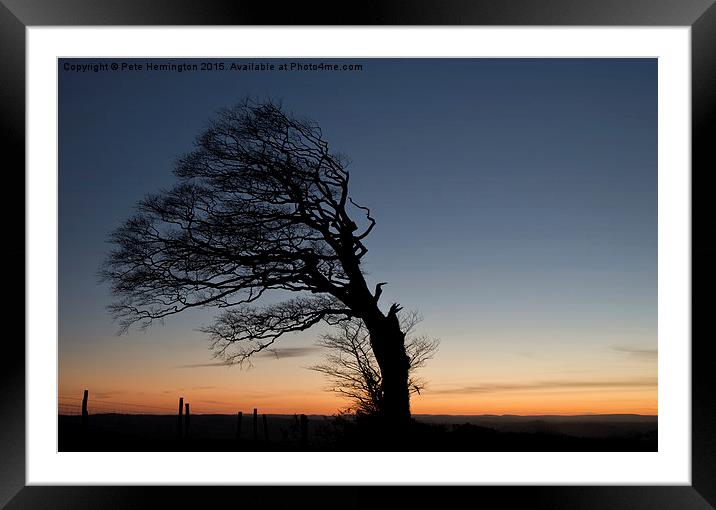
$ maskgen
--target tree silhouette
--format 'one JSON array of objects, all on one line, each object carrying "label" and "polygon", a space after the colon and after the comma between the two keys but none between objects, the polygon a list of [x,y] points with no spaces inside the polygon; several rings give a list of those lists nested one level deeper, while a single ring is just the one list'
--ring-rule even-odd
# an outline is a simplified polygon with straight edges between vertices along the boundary
[{"label": "tree silhouette", "polygon": [[[342,321],[334,331],[323,335],[317,343],[326,352],[322,363],[309,368],[327,376],[331,385],[330,390],[348,399],[351,403],[347,411],[373,415],[381,412],[383,397],[381,371],[370,345],[370,335],[362,320],[355,317],[347,321]],[[414,328],[422,319],[415,311],[400,315],[401,330],[405,333],[405,349],[409,360],[408,385],[410,393],[419,393],[425,386],[425,381],[415,376],[415,371],[424,366],[426,362],[434,356],[440,341],[423,335],[414,335]]]},{"label": "tree silhouette", "polygon": [[[285,333],[305,330],[322,321],[335,325],[353,318],[361,319],[369,333],[370,346],[381,373],[381,415],[390,426],[408,422],[410,417],[408,376],[410,364],[398,315],[401,308],[396,302],[384,313],[378,305],[384,281],[370,291],[360,264],[368,250],[364,242],[377,223],[367,207],[357,204],[349,195],[348,158],[330,150],[317,123],[292,116],[277,103],[245,100],[235,107],[224,109],[196,140],[194,149],[177,160],[174,171],[179,182],[172,188],[146,197],[137,205],[137,212],[110,236],[114,246],[100,272],[117,299],[109,308],[123,330],[135,324],[145,327],[166,317],[194,307],[214,307],[222,309],[212,326],[205,327],[217,356],[229,363],[239,363],[269,346]],[[297,297],[275,304],[260,306],[256,302],[268,291],[298,292]]]}]

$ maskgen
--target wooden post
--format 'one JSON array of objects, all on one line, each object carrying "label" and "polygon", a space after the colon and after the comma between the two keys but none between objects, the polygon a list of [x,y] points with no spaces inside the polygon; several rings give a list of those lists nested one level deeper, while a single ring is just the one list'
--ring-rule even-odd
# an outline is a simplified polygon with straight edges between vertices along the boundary
[{"label": "wooden post", "polygon": [[269,441],[269,435],[268,424],[267,415],[263,413],[262,418],[263,420],[264,436],[265,441]]},{"label": "wooden post", "polygon": [[88,391],[86,388],[83,393],[82,406],[81,422],[84,429],[86,429],[88,424],[88,411],[87,407],[88,401]]},{"label": "wooden post", "polygon": [[253,410],[253,439],[255,442],[258,438],[258,425],[257,410],[255,407]]},{"label": "wooden post", "polygon": [[239,440],[241,439],[242,423],[242,418],[243,414],[240,410],[237,415],[236,435],[236,439]]},{"label": "wooden post", "polygon": [[182,414],[184,405],[183,402],[183,397],[180,397],[179,400],[178,415],[177,428],[178,436],[182,438],[182,430],[183,426],[182,419]]},{"label": "wooden post", "polygon": [[186,402],[185,406],[185,410],[184,431],[184,435],[188,438],[190,434],[190,404]]},{"label": "wooden post", "polygon": [[301,442],[302,446],[306,446],[308,442],[308,420],[306,414],[301,414],[300,417]]}]

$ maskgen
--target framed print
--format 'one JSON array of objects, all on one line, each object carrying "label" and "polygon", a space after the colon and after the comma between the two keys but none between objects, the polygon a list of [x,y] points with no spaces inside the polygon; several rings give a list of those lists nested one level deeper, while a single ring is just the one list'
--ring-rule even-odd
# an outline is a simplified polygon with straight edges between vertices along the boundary
[{"label": "framed print", "polygon": [[[358,505],[373,485],[456,485],[515,504],[554,508],[710,508],[714,505],[713,372],[708,339],[693,330],[692,267],[701,267],[700,286],[709,284],[708,247],[693,244],[693,226],[712,216],[692,214],[692,182],[714,164],[707,133],[714,104],[716,8],[708,1],[601,6],[586,2],[526,2],[510,10],[484,2],[405,6],[388,1],[371,10],[292,8],[278,13],[254,5],[126,2],[109,10],[93,3],[3,2],[3,119],[8,148],[24,163],[26,192],[26,343],[9,357],[26,362],[5,373],[8,419],[3,426],[3,480],[8,508],[42,506],[141,506],[142,485],[260,486],[341,485],[342,497]],[[200,501],[208,487],[160,490],[169,500]],[[308,487],[277,490],[276,504],[287,504]],[[260,502],[260,487],[241,494]]]}]

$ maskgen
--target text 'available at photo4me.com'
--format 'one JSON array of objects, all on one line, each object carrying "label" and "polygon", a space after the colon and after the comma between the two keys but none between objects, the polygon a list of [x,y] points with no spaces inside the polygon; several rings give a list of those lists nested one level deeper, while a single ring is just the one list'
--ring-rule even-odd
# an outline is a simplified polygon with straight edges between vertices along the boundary
[{"label": "text 'available at photo4me.com'", "polygon": [[149,60],[133,60],[94,61],[84,62],[64,62],[61,69],[66,72],[87,73],[120,72],[191,72],[242,72],[246,73],[263,72],[358,72],[364,70],[364,64],[328,61],[312,61],[308,62],[288,61],[275,62],[249,61],[210,60],[175,62],[164,62],[160,63]]}]

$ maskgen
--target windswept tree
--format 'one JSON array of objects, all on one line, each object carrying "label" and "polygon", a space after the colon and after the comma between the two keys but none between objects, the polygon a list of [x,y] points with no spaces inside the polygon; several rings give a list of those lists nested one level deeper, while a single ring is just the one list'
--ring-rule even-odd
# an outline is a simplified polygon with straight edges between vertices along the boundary
[{"label": "windswept tree", "polygon": [[[316,344],[325,350],[323,362],[309,368],[315,371],[324,374],[330,382],[329,390],[348,399],[350,404],[347,410],[370,415],[379,414],[382,407],[383,395],[381,371],[371,347],[369,332],[361,319],[354,317],[347,321],[343,321],[332,331],[323,335]],[[417,335],[414,331],[415,327],[422,319],[416,311],[410,313],[400,314],[401,329],[405,334],[405,349],[409,360],[408,385],[410,393],[418,393],[425,388],[425,381],[416,376],[416,371],[425,365],[436,353],[440,341],[425,335]]]},{"label": "windswept tree", "polygon": [[[381,373],[381,414],[389,425],[398,425],[409,421],[409,360],[398,314],[401,308],[396,302],[384,310],[379,304],[383,282],[370,289],[360,265],[368,250],[365,241],[377,223],[368,208],[355,202],[349,194],[348,160],[330,149],[317,123],[292,116],[276,103],[246,100],[236,106],[221,111],[205,131],[198,136],[193,150],[177,160],[174,172],[179,181],[173,188],[146,197],[138,204],[136,213],[111,235],[114,247],[100,272],[117,299],[109,308],[124,330],[136,323],[143,327],[193,307],[215,307],[221,310],[213,324],[205,328],[217,356],[229,363],[239,363],[271,345],[286,333],[305,330],[319,323],[339,324],[353,318],[360,319],[369,333],[370,347]],[[256,302],[269,291],[296,292],[294,299],[263,306]]]}]

